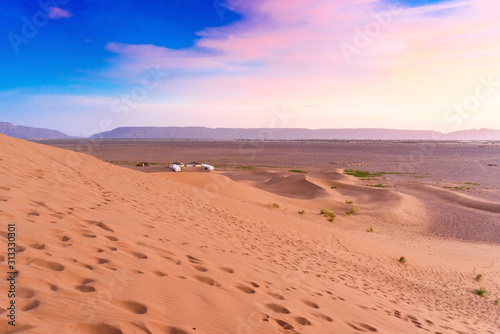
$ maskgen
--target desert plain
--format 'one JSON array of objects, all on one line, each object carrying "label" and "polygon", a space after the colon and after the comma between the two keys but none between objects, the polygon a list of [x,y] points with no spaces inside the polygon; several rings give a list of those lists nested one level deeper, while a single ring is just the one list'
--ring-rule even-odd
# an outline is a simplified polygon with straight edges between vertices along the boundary
[{"label": "desert plain", "polygon": [[[500,333],[500,143],[461,142],[301,141],[280,141],[54,140],[35,143],[0,135],[0,216],[2,221],[0,259],[1,276],[7,279],[7,223],[16,225],[16,327],[7,324],[7,292],[0,294],[0,333],[71,333],[94,334],[142,333],[236,334],[249,333]],[[177,174],[167,168],[172,161],[208,163],[215,166],[215,171],[187,167]],[[149,162],[150,167],[136,167],[138,162]]]}]

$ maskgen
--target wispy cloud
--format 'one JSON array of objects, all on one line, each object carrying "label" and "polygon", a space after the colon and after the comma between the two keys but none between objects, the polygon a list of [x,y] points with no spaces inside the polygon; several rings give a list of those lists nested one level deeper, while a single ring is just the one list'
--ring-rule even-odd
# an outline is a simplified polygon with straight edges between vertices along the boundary
[{"label": "wispy cloud", "polygon": [[[500,34],[500,22],[489,12],[490,0],[452,2],[415,8],[394,8],[380,1],[335,2],[323,0],[298,0],[293,2],[282,0],[243,2],[236,8],[246,19],[226,27],[207,29],[199,33],[201,37],[192,48],[177,50],[151,45],[130,45],[110,43],[108,49],[120,55],[114,73],[140,73],[145,67],[157,65],[172,74],[172,79],[162,87],[169,96],[176,96],[175,101],[165,101],[170,105],[175,102],[177,109],[188,110],[194,118],[200,119],[212,112],[222,116],[236,110],[252,111],[256,118],[243,113],[240,118],[256,127],[274,105],[316,105],[313,112],[308,108],[310,118],[298,120],[305,126],[315,127],[330,126],[348,126],[362,123],[383,126],[380,115],[385,115],[396,127],[428,127],[431,122],[438,123],[441,119],[440,110],[457,101],[477,84],[478,75],[500,74],[498,63],[500,47],[493,37]],[[351,62],[347,62],[339,46],[343,43],[354,43],[358,33],[364,33],[367,24],[375,22],[376,14],[389,14],[390,18],[385,26],[381,26],[378,33],[370,37],[368,45],[355,54]],[[490,113],[493,120],[493,110],[484,105],[482,117]],[[352,115],[347,119],[338,117],[346,113]],[[222,117],[226,122],[232,117]]]},{"label": "wispy cloud", "polygon": [[51,19],[55,19],[68,18],[72,16],[72,14],[67,10],[62,9],[57,7],[50,6],[49,8],[48,17]]}]

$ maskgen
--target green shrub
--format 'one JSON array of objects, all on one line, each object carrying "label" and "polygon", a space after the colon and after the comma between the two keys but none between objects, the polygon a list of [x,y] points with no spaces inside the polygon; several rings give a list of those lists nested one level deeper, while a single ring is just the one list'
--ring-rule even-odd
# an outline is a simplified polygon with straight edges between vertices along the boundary
[{"label": "green shrub", "polygon": [[481,281],[483,277],[483,275],[482,274],[478,274],[475,278],[476,281]]},{"label": "green shrub", "polygon": [[298,170],[292,169],[294,170],[290,170],[287,172],[298,173],[308,173],[308,172],[300,170]]},{"label": "green shrub", "polygon": [[479,288],[474,290],[474,293],[480,296],[485,297],[488,293],[488,291],[481,287]]},{"label": "green shrub", "polygon": [[302,210],[298,211],[298,213],[302,215],[305,214],[305,210]]},{"label": "green shrub", "polygon": [[323,209],[319,212],[325,217],[329,219],[328,220],[332,222],[335,218],[336,216],[332,210],[328,209]]},{"label": "green shrub", "polygon": [[272,207],[275,208],[281,208],[279,207],[281,206],[276,203],[272,203]]},{"label": "green shrub", "polygon": [[346,204],[353,204],[353,201],[351,200],[346,200]]},{"label": "green shrub", "polygon": [[407,262],[406,258],[403,256],[401,256],[398,261],[402,264],[406,264]]},{"label": "green shrub", "polygon": [[377,177],[382,175],[384,173],[372,173],[365,171],[355,170],[345,169],[344,172],[344,174],[354,176],[360,178],[373,177]]},{"label": "green shrub", "polygon": [[347,216],[354,214],[354,213],[359,211],[360,209],[357,207],[351,207],[349,211],[345,213],[345,215],[349,215]]}]

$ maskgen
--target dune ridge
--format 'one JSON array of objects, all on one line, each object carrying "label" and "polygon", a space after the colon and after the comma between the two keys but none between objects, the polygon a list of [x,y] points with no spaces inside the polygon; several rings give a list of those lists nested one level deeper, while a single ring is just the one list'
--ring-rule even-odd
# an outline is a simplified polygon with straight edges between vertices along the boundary
[{"label": "dune ridge", "polygon": [[[339,213],[348,208],[341,194],[333,194],[315,178],[300,178],[322,189],[322,196],[309,199],[280,196],[215,174],[183,175],[172,173],[168,176],[142,173],[109,164],[90,156],[36,144],[0,135],[0,197],[2,222],[15,223],[18,231],[18,323],[15,330],[2,321],[0,330],[5,333],[199,333],[495,333],[500,325],[500,309],[492,301],[473,294],[475,273],[482,273],[491,295],[500,296],[499,246],[429,238],[419,235],[426,216],[416,199],[408,195],[386,195],[401,203],[391,211],[391,205],[371,215],[370,197],[354,184],[343,181],[355,201],[359,198],[360,214],[350,217],[340,215],[332,224],[314,210],[328,204]],[[381,234],[365,232],[367,224],[374,221],[380,224]],[[5,250],[0,248],[0,269],[6,273]],[[397,260],[402,254],[408,258],[408,265],[402,265]],[[270,207],[270,202],[280,202],[281,208]],[[1,294],[1,306],[6,305],[6,294]],[[296,210],[307,207],[306,213],[300,216]],[[5,228],[3,224],[0,239],[5,240]],[[4,318],[5,308],[0,308],[0,313]],[[405,230],[407,224],[416,230]]]}]

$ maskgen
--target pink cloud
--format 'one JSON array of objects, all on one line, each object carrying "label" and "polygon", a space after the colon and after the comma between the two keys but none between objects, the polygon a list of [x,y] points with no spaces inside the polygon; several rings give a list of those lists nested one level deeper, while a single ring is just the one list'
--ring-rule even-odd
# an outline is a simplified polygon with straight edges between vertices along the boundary
[{"label": "pink cloud", "polygon": [[48,17],[51,19],[55,19],[68,18],[72,16],[72,15],[69,11],[59,8],[51,6],[50,5],[49,10]]},{"label": "pink cloud", "polygon": [[[441,121],[445,109],[473,93],[479,76],[499,74],[498,60],[500,49],[494,39],[500,32],[500,23],[491,9],[496,4],[490,0],[464,1],[412,8],[386,8],[385,2],[369,0],[351,1],[311,0],[260,0],[256,1],[243,1],[235,8],[245,19],[224,27],[206,29],[199,33],[201,37],[194,47],[178,50],[152,45],[130,45],[110,43],[107,49],[119,55],[115,64],[114,74],[125,73],[139,75],[148,67],[158,66],[172,75],[160,86],[164,95],[175,96],[175,100],[165,100],[165,105],[172,109],[185,111],[186,119],[215,120],[225,126],[242,126],[236,123],[226,123],[235,118],[250,126],[266,126],[266,116],[276,104],[289,106],[310,115],[293,126],[327,127],[330,121],[337,126],[356,126],[356,121],[363,120],[369,125],[391,127],[385,123],[388,118],[398,127],[412,119],[407,127],[424,128]],[[500,103],[492,98],[491,107],[485,103],[480,112],[485,123],[498,119],[493,110],[500,108]],[[359,45],[356,35],[375,24],[380,28],[371,31],[368,44]],[[349,62],[341,47],[345,43],[357,48]],[[159,110],[153,119],[158,119]]]}]

